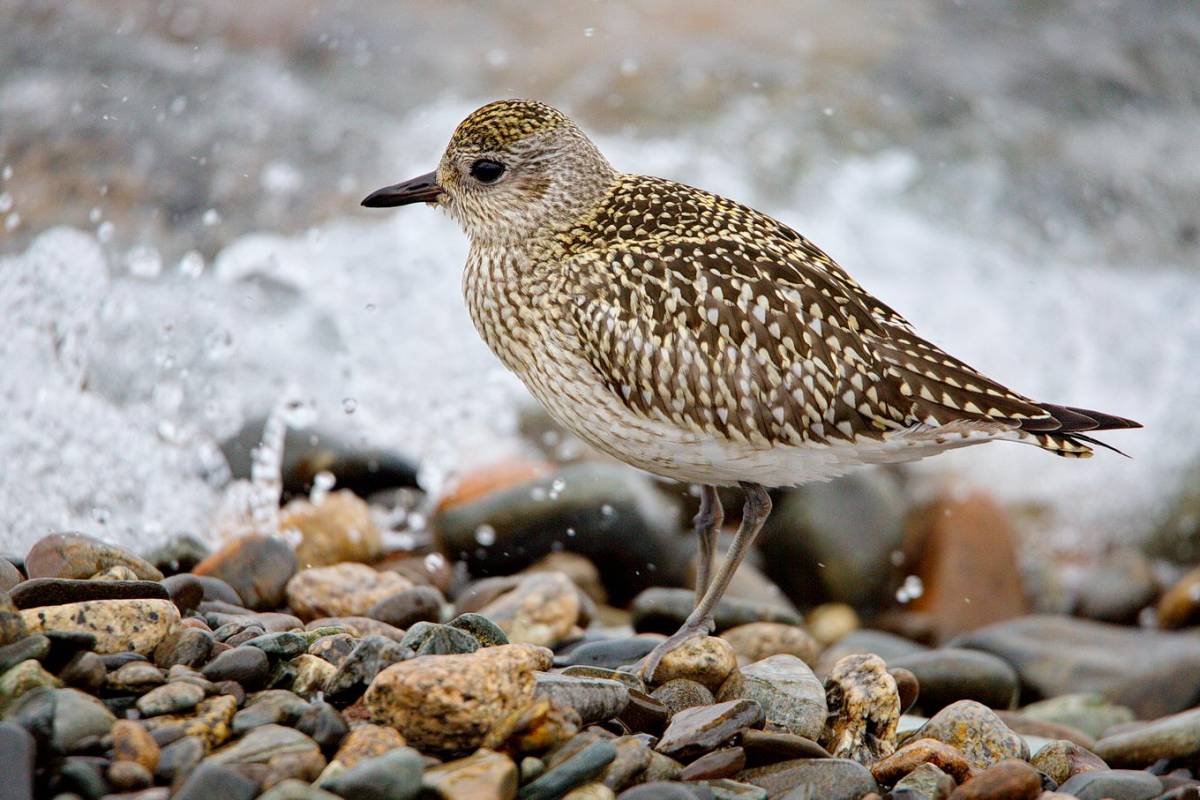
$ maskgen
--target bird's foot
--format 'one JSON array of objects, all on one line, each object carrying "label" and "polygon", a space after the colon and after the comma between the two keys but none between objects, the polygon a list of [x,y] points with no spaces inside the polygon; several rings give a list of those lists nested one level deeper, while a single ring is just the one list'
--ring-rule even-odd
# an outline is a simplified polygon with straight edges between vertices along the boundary
[{"label": "bird's foot", "polygon": [[653,685],[655,681],[655,675],[663,658],[669,653],[675,651],[691,641],[708,635],[715,627],[714,620],[710,617],[694,619],[690,617],[679,630],[658,645],[637,664],[635,671],[647,684]]}]

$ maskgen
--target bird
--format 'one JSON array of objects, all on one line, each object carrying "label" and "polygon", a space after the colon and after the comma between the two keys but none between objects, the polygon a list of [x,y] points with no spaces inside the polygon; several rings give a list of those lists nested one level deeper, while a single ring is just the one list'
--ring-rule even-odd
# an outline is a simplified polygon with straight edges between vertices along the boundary
[{"label": "bird", "polygon": [[[866,290],[829,255],[783,222],[733,200],[672,180],[618,171],[570,117],[540,101],[516,99],[492,102],[470,113],[455,129],[435,171],[379,189],[361,202],[377,209],[426,202],[457,220],[470,242],[461,286],[470,316],[481,338],[557,422],[599,450],[648,473],[700,486],[700,510],[693,522],[699,550],[695,607],[677,632],[660,643],[635,668],[651,681],[665,655],[714,630],[714,610],[772,509],[771,490],[834,478],[862,465],[908,462],[962,447],[994,441],[1022,442],[1070,459],[1092,456],[1096,431],[1142,427],[1137,422],[1110,414],[1033,400],[1007,388],[923,338],[903,316]],[[714,565],[717,535],[723,524],[720,487],[741,487],[745,497],[739,528],[719,568]]]}]

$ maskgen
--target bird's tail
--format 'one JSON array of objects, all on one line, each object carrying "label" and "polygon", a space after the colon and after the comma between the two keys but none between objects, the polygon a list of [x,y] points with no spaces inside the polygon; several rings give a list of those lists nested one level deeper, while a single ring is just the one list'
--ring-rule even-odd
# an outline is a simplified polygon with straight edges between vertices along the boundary
[{"label": "bird's tail", "polygon": [[1129,419],[1091,410],[1051,404],[1037,404],[1059,424],[1054,431],[1036,430],[1043,425],[1022,425],[1026,440],[1036,444],[1044,449],[1062,457],[1075,458],[1084,458],[1092,456],[1094,446],[1102,447],[1122,455],[1127,455],[1114,447],[1096,439],[1084,432],[1138,428],[1143,426],[1139,423]]}]

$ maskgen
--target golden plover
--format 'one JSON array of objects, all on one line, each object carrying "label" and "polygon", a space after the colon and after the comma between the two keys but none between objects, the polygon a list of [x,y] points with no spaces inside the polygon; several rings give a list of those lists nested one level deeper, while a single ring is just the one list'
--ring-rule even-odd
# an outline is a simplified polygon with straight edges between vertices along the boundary
[{"label": "golden plover", "polygon": [[[922,338],[902,316],[866,291],[826,253],[784,224],[744,205],[674,181],[618,172],[570,118],[540,102],[508,99],[473,111],[455,130],[436,171],[371,193],[363,206],[388,207],[423,202],[438,206],[460,223],[471,241],[462,287],[472,320],[486,343],[557,421],[603,452],[651,473],[702,485],[701,509],[694,522],[700,545],[696,607],[683,627],[641,662],[649,679],[664,653],[712,629],[714,609],[772,507],[767,489],[832,478],[858,465],[911,461],[963,446],[997,440],[1026,442],[1065,457],[1091,456],[1089,431],[1139,427],[1134,421],[1094,411],[1032,401],[995,382]],[[723,515],[715,486],[742,486],[747,496],[739,529],[719,572],[712,573],[713,548]]]}]

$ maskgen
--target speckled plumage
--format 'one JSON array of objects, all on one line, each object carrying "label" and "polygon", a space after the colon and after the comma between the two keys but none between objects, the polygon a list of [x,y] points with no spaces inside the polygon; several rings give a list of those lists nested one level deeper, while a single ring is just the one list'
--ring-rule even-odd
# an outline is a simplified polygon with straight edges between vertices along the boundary
[{"label": "speckled plumage", "polygon": [[[488,345],[559,421],[593,445],[633,465],[668,477],[719,485],[747,481],[775,487],[835,476],[857,464],[908,461],[956,447],[995,439],[1024,440],[1066,457],[1091,455],[1084,431],[1132,424],[1117,417],[1034,402],[987,378],[920,337],[900,315],[871,295],[819,248],[782,223],[741,204],[674,181],[616,172],[568,118],[541,103],[502,100],[474,112],[457,128],[436,176],[448,192],[440,202],[472,236],[463,288],[473,321]],[[484,156],[511,163],[506,184],[471,188],[461,166]]]}]

